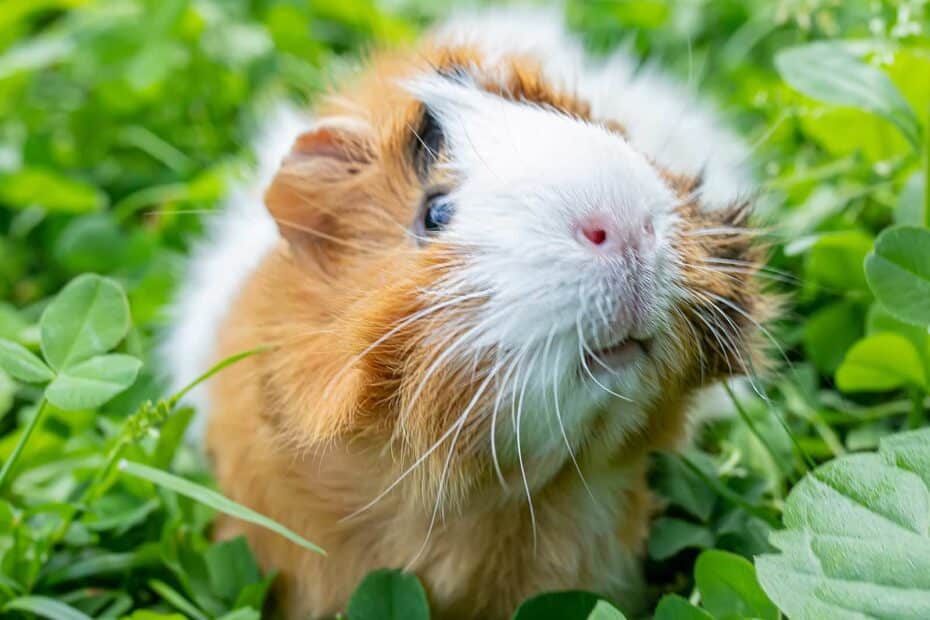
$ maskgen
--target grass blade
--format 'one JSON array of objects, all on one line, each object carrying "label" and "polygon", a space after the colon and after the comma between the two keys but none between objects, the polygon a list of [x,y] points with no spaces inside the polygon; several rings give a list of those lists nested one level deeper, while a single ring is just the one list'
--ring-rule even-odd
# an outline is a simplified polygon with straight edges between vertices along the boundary
[{"label": "grass blade", "polygon": [[135,462],[122,460],[119,465],[120,471],[145,480],[199,502],[227,515],[260,526],[277,533],[306,549],[325,555],[326,551],[277,522],[230,499],[213,490],[161,470]]},{"label": "grass blade", "polygon": [[209,618],[199,610],[196,606],[167,584],[157,579],[151,579],[148,585],[165,600],[180,611],[193,620],[209,620]]},{"label": "grass blade", "polygon": [[19,611],[29,613],[52,620],[91,620],[90,616],[64,603],[42,596],[24,596],[12,600],[4,605],[3,610],[8,611]]}]

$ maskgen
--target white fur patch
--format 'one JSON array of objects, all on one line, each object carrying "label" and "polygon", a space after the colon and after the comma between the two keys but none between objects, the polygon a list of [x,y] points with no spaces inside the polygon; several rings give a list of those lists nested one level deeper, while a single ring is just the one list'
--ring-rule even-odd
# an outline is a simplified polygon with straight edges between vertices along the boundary
[{"label": "white fur patch", "polygon": [[566,31],[562,16],[553,9],[533,9],[525,7],[491,8],[482,12],[455,15],[432,32],[437,40],[450,45],[476,46],[482,53],[488,66],[492,67],[507,56],[520,55],[537,59],[542,63],[547,79],[559,88],[573,91],[580,83],[586,59],[582,45]]}]

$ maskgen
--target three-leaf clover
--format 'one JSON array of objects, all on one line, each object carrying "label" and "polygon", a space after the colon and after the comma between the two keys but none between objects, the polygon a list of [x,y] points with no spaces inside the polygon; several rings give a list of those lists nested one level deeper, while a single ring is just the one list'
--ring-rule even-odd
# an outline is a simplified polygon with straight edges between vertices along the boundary
[{"label": "three-leaf clover", "polygon": [[129,306],[125,295],[117,282],[92,274],[86,274],[73,279],[46,308],[39,322],[43,360],[18,343],[0,339],[0,367],[13,377],[26,383],[46,383],[45,400],[63,410],[93,409],[102,405],[127,388],[135,381],[142,362],[132,356],[109,352],[124,339],[130,328]]}]

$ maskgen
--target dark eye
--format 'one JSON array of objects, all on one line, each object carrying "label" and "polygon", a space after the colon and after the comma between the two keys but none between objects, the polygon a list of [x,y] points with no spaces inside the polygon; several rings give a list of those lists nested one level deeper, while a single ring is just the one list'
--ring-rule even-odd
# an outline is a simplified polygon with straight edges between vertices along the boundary
[{"label": "dark eye", "polygon": [[447,227],[451,220],[454,212],[454,205],[447,194],[440,193],[427,197],[423,214],[423,228],[426,233],[434,233],[442,230]]}]

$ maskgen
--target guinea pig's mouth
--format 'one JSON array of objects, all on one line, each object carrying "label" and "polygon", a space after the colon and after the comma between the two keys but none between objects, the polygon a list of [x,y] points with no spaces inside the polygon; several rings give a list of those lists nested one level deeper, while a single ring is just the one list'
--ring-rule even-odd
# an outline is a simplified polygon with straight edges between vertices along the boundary
[{"label": "guinea pig's mouth", "polygon": [[653,340],[652,338],[641,339],[631,337],[602,348],[586,352],[584,362],[592,370],[598,367],[613,371],[619,371],[629,366],[642,357],[649,354]]}]

